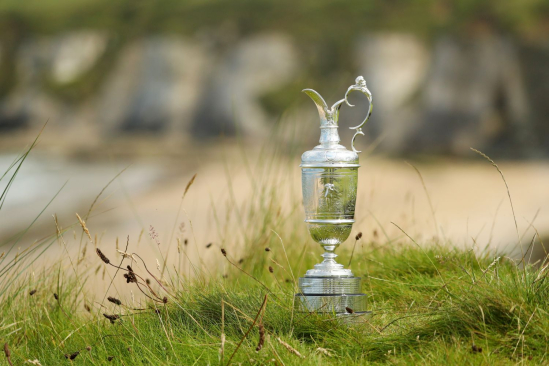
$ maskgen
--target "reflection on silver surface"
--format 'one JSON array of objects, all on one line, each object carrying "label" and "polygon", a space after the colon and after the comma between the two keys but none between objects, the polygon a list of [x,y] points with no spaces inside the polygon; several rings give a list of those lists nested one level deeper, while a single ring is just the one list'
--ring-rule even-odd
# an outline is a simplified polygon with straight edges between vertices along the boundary
[{"label": "reflection on silver surface", "polygon": [[367,309],[367,296],[364,294],[356,294],[348,295],[344,294],[340,295],[304,295],[298,294],[296,297],[296,305],[299,311],[317,311],[325,313],[347,313],[346,308],[353,309],[353,313],[356,312],[362,312],[366,310],[354,310],[355,309]]},{"label": "reflection on silver surface", "polygon": [[302,294],[353,294],[360,293],[361,287],[361,283],[360,278],[356,277],[301,277],[299,280],[299,285]]}]

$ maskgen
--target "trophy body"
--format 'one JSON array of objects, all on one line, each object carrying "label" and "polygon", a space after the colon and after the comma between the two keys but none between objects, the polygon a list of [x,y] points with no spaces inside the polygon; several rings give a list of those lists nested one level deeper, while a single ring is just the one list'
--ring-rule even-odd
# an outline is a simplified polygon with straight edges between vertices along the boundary
[{"label": "trophy body", "polygon": [[[317,106],[321,122],[321,132],[320,145],[302,155],[302,189],[306,223],[312,238],[324,248],[323,261],[306,272],[305,276],[299,279],[299,292],[296,296],[296,308],[300,311],[315,311],[324,313],[349,314],[366,314],[367,296],[361,292],[361,279],[354,276],[351,270],[336,262],[334,250],[349,237],[353,225],[358,184],[359,152],[354,147],[354,140],[358,134],[363,134],[361,128],[368,119],[372,108],[371,95],[363,78],[359,77],[354,85],[349,88],[344,98],[329,108],[318,93],[310,89],[304,90],[313,100]],[[352,152],[339,144],[338,125],[339,110],[344,101],[348,104],[347,95],[354,90],[361,91],[367,96],[370,103],[370,109],[367,117],[359,126],[353,127],[356,131],[352,141]]]}]

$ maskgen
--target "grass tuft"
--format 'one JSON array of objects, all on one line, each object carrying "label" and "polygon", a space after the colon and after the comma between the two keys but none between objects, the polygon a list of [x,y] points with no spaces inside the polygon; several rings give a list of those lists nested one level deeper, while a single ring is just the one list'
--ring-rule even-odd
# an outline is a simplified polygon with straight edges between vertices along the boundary
[{"label": "grass tuft", "polygon": [[[15,365],[34,358],[43,364],[58,364],[69,354],[84,364],[107,364],[111,355],[122,364],[190,364],[194,362],[216,364],[221,361],[220,348],[226,356],[224,364],[252,363],[263,364],[273,359],[286,365],[377,363],[415,363],[438,364],[448,359],[452,363],[487,363],[510,364],[529,359],[539,363],[547,362],[549,286],[547,280],[547,266],[526,266],[524,278],[514,261],[504,256],[476,255],[471,251],[435,246],[421,248],[403,245],[359,254],[371,260],[365,265],[356,264],[353,270],[364,275],[373,315],[352,325],[342,322],[335,316],[292,312],[293,283],[275,282],[267,271],[255,280],[245,276],[231,282],[215,277],[206,282],[186,280],[184,289],[168,289],[174,296],[161,302],[163,308],[156,308],[154,300],[139,311],[119,306],[114,312],[99,315],[84,311],[81,302],[61,302],[50,297],[55,288],[59,299],[68,299],[79,283],[65,271],[52,275],[53,268],[44,272],[40,291],[30,295],[31,283],[19,282],[20,291],[10,293],[0,305],[2,316],[0,339],[11,347],[11,358]],[[266,289],[258,281],[266,285],[277,297],[269,297],[268,307]],[[109,301],[118,306],[125,301],[110,297]]]}]

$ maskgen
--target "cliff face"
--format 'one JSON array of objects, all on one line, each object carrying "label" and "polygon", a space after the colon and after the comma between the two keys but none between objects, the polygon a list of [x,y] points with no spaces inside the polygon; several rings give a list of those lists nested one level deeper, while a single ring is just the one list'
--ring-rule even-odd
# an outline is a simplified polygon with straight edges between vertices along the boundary
[{"label": "cliff face", "polygon": [[[183,138],[238,134],[265,139],[271,126],[285,110],[296,111],[295,103],[279,104],[274,109],[268,99],[273,95],[283,95],[282,101],[300,100],[297,86],[316,88],[328,98],[337,98],[357,74],[363,74],[374,95],[375,109],[368,131],[370,138],[383,139],[380,148],[393,153],[428,151],[462,154],[472,145],[501,155],[526,156],[549,151],[549,145],[539,137],[549,130],[547,94],[549,43],[525,44],[493,33],[474,37],[441,36],[429,42],[405,33],[372,33],[357,35],[352,52],[337,57],[350,60],[349,65],[340,65],[335,59],[335,71],[325,79],[312,75],[310,71],[327,62],[283,33],[264,33],[241,37],[224,47],[206,38],[158,35],[137,38],[126,42],[102,32],[81,31],[53,36],[27,39],[9,52],[1,52],[0,80],[6,81],[0,99],[0,128],[3,134],[50,122],[50,127],[68,131],[86,126],[91,140],[123,135],[144,133]],[[350,120],[362,118],[364,107],[344,111]]]}]

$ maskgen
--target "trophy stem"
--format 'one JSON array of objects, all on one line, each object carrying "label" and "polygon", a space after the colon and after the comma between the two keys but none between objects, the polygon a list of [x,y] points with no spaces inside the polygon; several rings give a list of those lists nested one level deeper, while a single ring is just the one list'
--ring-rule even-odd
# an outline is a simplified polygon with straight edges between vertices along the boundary
[{"label": "trophy stem", "polygon": [[327,251],[321,255],[324,259],[325,260],[321,263],[329,264],[327,263],[337,264],[336,260],[335,259],[338,255],[336,254],[332,251]]},{"label": "trophy stem", "polygon": [[350,269],[344,269],[343,265],[338,263],[335,259],[338,255],[334,253],[334,251],[338,245],[323,245],[325,252],[321,256],[325,259],[320,263],[315,265],[313,269],[306,271],[306,277],[353,277],[353,274]]}]

